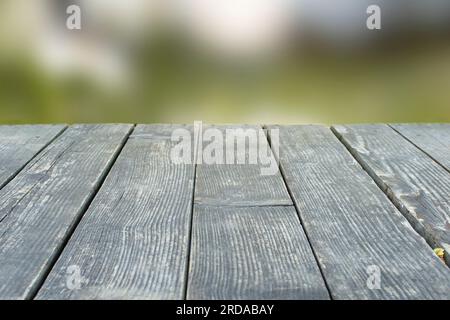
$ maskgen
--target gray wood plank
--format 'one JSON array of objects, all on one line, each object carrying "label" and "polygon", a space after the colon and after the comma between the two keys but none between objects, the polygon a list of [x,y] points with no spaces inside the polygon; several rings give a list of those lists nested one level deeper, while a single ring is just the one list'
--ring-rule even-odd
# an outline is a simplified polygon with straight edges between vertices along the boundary
[{"label": "gray wood plank", "polygon": [[54,262],[76,223],[98,188],[98,185],[108,170],[124,142],[132,126],[128,125],[76,125],[68,129],[25,167],[15,178],[0,191],[0,299],[27,299],[33,296]]},{"label": "gray wood plank", "polygon": [[188,299],[249,299],[253,300],[266,299],[329,299],[328,293],[295,210],[294,206],[226,207],[196,205],[194,213],[194,225],[192,238],[191,265],[189,277]]},{"label": "gray wood plank", "polygon": [[210,165],[202,164],[197,166],[197,174],[193,222],[193,227],[187,299],[328,299],[329,295],[313,253],[299,220],[283,181],[280,173],[270,176],[261,176],[260,165]]},{"label": "gray wood plank", "polygon": [[54,139],[66,126],[64,125],[7,125],[3,126],[0,126],[0,189],[13,178],[30,160]]},{"label": "gray wood plank", "polygon": [[351,126],[335,126],[335,130],[355,157],[407,218],[415,229],[423,236],[432,247],[442,247],[446,252],[447,263],[449,263],[450,245],[450,173],[428,156],[409,142],[387,125],[353,125]]},{"label": "gray wood plank", "polygon": [[[173,144],[170,140],[171,131],[181,126],[159,125],[138,125],[134,131],[114,165],[95,199],[81,221],[37,296],[37,299],[180,299],[184,298],[194,179],[194,164],[172,164],[170,157],[170,150]],[[77,266],[82,276],[88,282],[82,282],[77,290],[67,286],[67,271],[70,266]]]},{"label": "gray wood plank", "polygon": [[[195,194],[195,203],[213,205],[224,206],[229,205],[233,206],[240,205],[244,206],[253,205],[292,205],[292,201],[289,196],[280,174],[270,175],[261,175],[261,167],[268,167],[268,165],[254,164],[250,164],[249,159],[249,153],[252,152],[258,153],[257,145],[247,145],[244,164],[215,164],[201,165],[201,170],[197,170],[197,180]],[[263,129],[259,126],[251,125],[220,125],[218,126],[204,126],[204,132],[209,128],[220,130],[225,138],[226,129],[235,129],[252,130],[256,132]],[[268,147],[266,137],[262,144],[270,151],[270,147]],[[223,155],[227,154],[225,144],[226,138],[224,139]],[[204,142],[204,150],[209,143]],[[237,154],[236,144],[234,148],[234,153]],[[245,137],[245,132],[238,137]],[[271,153],[272,161],[276,161]]]},{"label": "gray wood plank", "polygon": [[[319,262],[333,299],[450,299],[450,270],[436,256],[424,240],[415,232],[407,221],[348,152],[328,128],[320,126],[282,126],[280,130],[280,164],[287,184],[298,210],[306,232]],[[380,289],[369,277],[380,271]]]},{"label": "gray wood plank", "polygon": [[450,172],[450,123],[445,124],[395,124],[389,125],[393,128],[416,146],[426,153]]}]

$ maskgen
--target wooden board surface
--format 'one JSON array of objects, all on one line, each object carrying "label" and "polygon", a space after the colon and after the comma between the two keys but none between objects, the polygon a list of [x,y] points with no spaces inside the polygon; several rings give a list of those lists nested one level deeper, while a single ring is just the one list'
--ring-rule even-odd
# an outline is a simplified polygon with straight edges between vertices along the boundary
[{"label": "wooden board surface", "polygon": [[24,299],[33,297],[54,262],[80,216],[84,211],[123,144],[131,127],[130,125],[76,125],[68,129],[24,168],[15,178],[0,191],[0,299]]},{"label": "wooden board surface", "polygon": [[202,164],[197,166],[197,173],[188,287],[187,299],[327,299],[329,295],[309,244],[292,203],[279,171],[271,176],[261,176],[260,165],[211,165]]},{"label": "wooden board surface", "polygon": [[194,212],[191,259],[191,264],[189,276],[188,299],[329,299],[328,293],[306,237],[293,206],[224,207],[196,205]]},{"label": "wooden board surface", "polygon": [[15,176],[33,157],[53,140],[65,127],[64,125],[11,125],[7,126],[0,126],[0,189]]},{"label": "wooden board surface", "polygon": [[[197,171],[197,179],[195,195],[195,203],[202,204],[224,206],[232,206],[285,205],[291,205],[292,203],[280,174],[268,175],[262,175],[262,167],[268,168],[270,165],[263,165],[259,162],[256,164],[250,164],[249,157],[249,152],[258,155],[259,149],[259,145],[248,145],[248,138],[245,150],[238,150],[236,142],[233,148],[228,148],[235,156],[235,164],[207,164],[201,165],[201,170]],[[263,136],[263,140],[257,139],[262,142],[262,148],[267,148],[273,163],[276,163],[271,153],[265,135],[260,126],[242,125],[224,125],[220,126],[214,126],[204,127],[204,131],[212,128],[221,132],[224,138],[224,145],[226,140],[226,130],[243,129],[242,133],[235,132],[237,137],[242,138],[250,136],[250,133],[246,136],[244,131],[249,130],[259,133],[260,130]],[[245,152],[245,164],[237,164],[238,152],[241,153]],[[204,142],[204,151],[209,143],[210,142]],[[224,147],[223,152],[224,157],[227,152]]]},{"label": "wooden board surface", "polygon": [[[288,126],[280,128],[280,163],[287,183],[329,288],[334,299],[413,299],[424,298],[450,299],[450,271],[434,254],[430,247],[411,227],[405,219],[328,128],[320,126]],[[380,272],[380,289],[376,289],[377,283],[371,275],[375,276]]]},{"label": "wooden board surface", "polygon": [[389,196],[396,205],[408,219],[414,228],[429,242],[432,247],[443,247],[447,253],[445,257],[449,258],[450,242],[450,173],[428,156],[400,135],[387,125],[356,125],[352,126],[335,126],[335,131],[353,154],[377,183]]},{"label": "wooden board surface", "polygon": [[450,172],[450,124],[392,124],[391,127],[439,163]]},{"label": "wooden board surface", "polygon": [[[450,185],[448,125],[360,125],[327,127],[319,126],[269,126],[266,131],[276,137],[275,129],[280,129],[281,172],[264,175],[269,164],[249,164],[250,158],[268,146],[265,136],[259,137],[260,126],[247,125],[203,126],[201,139],[195,132],[198,126],[162,125],[104,125],[45,126],[0,126],[0,299],[373,299],[450,299],[450,269],[432,252],[432,245],[448,249]],[[245,158],[244,164],[206,164],[203,159],[211,149],[210,127],[218,130],[226,145],[228,129],[242,129],[234,139],[245,142],[245,150],[239,150],[233,145],[233,154]],[[175,165],[172,152],[179,142],[173,135],[176,129],[187,131],[189,162]],[[193,153],[198,149],[196,141],[202,141],[202,163],[195,165]],[[248,144],[246,138],[256,132],[260,145]],[[274,137],[272,149],[277,150]]]},{"label": "wooden board surface", "polygon": [[[194,164],[172,164],[170,157],[171,142],[169,133],[178,126],[139,125],[134,131],[96,197],[37,296],[38,299],[178,299],[184,298],[194,180]],[[76,291],[67,286],[67,269],[77,265],[84,280]]]}]

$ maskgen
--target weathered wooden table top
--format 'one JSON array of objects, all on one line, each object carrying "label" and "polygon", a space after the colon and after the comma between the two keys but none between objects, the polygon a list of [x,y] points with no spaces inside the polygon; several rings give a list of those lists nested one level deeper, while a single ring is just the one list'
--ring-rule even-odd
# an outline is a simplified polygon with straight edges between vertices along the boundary
[{"label": "weathered wooden table top", "polygon": [[448,261],[450,250],[450,124],[438,124],[303,126],[268,126],[266,130],[270,138],[270,129],[279,128],[279,151],[280,169],[275,175],[261,175],[258,164],[223,165],[193,164],[174,164],[170,157],[171,133],[178,125],[46,125],[0,126],[0,299],[450,299],[450,269],[432,250],[442,248]]}]

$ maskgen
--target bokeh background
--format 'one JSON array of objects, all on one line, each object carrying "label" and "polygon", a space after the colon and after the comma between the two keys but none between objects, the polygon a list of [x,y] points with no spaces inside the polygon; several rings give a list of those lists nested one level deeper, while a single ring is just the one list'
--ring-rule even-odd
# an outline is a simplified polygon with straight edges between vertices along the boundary
[{"label": "bokeh background", "polygon": [[[198,120],[215,123],[337,123],[360,122],[450,122],[450,0],[140,0],[1,0],[0,5],[0,123],[107,122],[174,123]],[[75,3],[82,8],[82,31],[66,30],[66,7]],[[382,8],[382,30],[372,31],[366,29],[367,7],[375,3]]]}]

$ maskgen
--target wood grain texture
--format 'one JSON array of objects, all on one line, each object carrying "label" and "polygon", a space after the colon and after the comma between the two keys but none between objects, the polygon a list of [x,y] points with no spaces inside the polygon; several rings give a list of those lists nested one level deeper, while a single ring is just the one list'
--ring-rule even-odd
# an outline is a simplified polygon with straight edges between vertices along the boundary
[{"label": "wood grain texture", "polygon": [[192,241],[191,264],[189,278],[188,299],[329,299],[328,293],[306,237],[293,206],[259,207],[219,207],[195,205]]},{"label": "wood grain texture", "polygon": [[199,164],[197,170],[192,239],[187,299],[328,299],[329,295],[309,244],[281,176],[280,171],[271,176],[261,176],[260,165],[213,165]]},{"label": "wood grain texture", "polygon": [[95,193],[101,180],[106,173],[124,142],[131,128],[131,125],[76,125],[68,129],[25,167],[15,178],[0,191],[0,299],[27,299],[33,296],[62,248],[76,223]]},{"label": "wood grain texture", "polygon": [[[245,150],[238,150],[235,143],[233,153],[236,154],[245,152],[245,164],[211,164],[199,165],[200,169],[197,173],[196,177],[197,181],[195,193],[195,203],[222,206],[235,206],[239,205],[243,206],[274,205],[292,205],[292,201],[289,196],[281,176],[279,173],[274,175],[261,175],[261,168],[269,166],[260,162],[254,164],[250,164],[249,157],[249,153],[258,154],[258,145],[249,145],[247,139],[247,144]],[[263,129],[259,126],[245,125],[222,125],[220,126],[204,126],[204,132],[210,127],[221,131],[224,137],[224,145],[225,143],[225,134],[227,129],[232,129],[253,130],[253,133]],[[275,160],[270,152],[270,148],[267,143],[265,136],[262,141],[263,148],[267,148],[274,162]],[[224,147],[222,155],[226,155],[226,151]],[[240,134],[239,137],[243,138],[246,134]],[[205,149],[209,142],[204,142]]]},{"label": "wood grain texture", "polygon": [[441,247],[445,249],[448,263],[450,248],[450,173],[428,156],[409,142],[387,125],[356,125],[352,126],[335,126],[334,129],[355,157],[411,223],[415,230],[424,237],[432,247]]},{"label": "wood grain texture", "polygon": [[[139,125],[135,129],[89,209],[84,216],[62,254],[37,296],[38,299],[180,299],[184,298],[194,179],[194,164],[172,164],[170,157],[170,149],[173,144],[170,140],[171,131],[181,126]],[[88,282],[81,284],[79,290],[70,290],[66,284],[67,278],[67,271],[70,266],[78,266],[81,274]]]},{"label": "wood grain texture", "polygon": [[65,127],[64,125],[9,125],[5,126],[0,126],[0,189],[13,178],[30,160],[54,139]]},{"label": "wood grain texture", "polygon": [[450,123],[445,124],[395,124],[389,125],[416,146],[426,153],[450,172]]},{"label": "wood grain texture", "polygon": [[[434,254],[432,250],[388,199],[328,128],[320,126],[282,126],[280,130],[280,163],[287,184],[299,212],[303,225],[317,257],[329,288],[333,299],[450,299],[450,271]],[[377,267],[380,272],[380,289],[371,289],[367,284]]]}]

